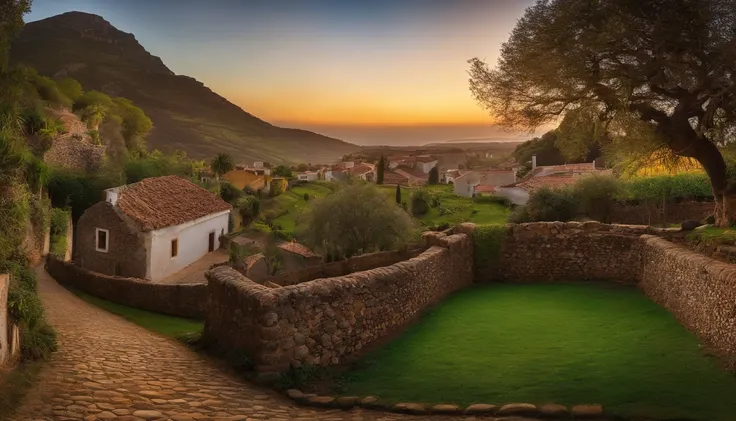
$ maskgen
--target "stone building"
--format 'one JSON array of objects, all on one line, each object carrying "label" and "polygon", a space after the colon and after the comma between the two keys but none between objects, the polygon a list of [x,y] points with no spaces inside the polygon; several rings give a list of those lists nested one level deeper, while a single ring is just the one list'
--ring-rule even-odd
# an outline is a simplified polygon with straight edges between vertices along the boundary
[{"label": "stone building", "polygon": [[140,182],[106,190],[106,198],[85,211],[78,221],[75,255],[75,264],[92,271],[104,274],[147,279],[155,281],[163,279],[181,270],[220,247],[220,237],[228,233],[228,222],[231,206],[216,195],[176,175],[144,179]]}]

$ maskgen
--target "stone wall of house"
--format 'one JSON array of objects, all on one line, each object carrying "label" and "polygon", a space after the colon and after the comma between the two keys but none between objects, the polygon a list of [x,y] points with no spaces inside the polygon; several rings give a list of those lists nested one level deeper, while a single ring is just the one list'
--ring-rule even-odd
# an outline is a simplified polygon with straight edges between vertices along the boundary
[{"label": "stone wall of house", "polygon": [[[102,201],[87,209],[77,222],[77,232],[75,248],[75,258],[78,265],[91,271],[103,274],[135,278],[145,278],[147,265],[146,245],[143,236],[132,227],[132,222],[126,220],[126,216],[121,214],[109,203]],[[105,229],[109,231],[107,252],[96,251],[96,228]]]},{"label": "stone wall of house", "polygon": [[387,337],[403,329],[429,307],[437,303],[450,293],[470,285],[473,280],[473,252],[472,243],[468,236],[461,234],[448,236],[441,233],[426,233],[423,241],[428,248],[418,256],[387,266],[330,278],[323,278],[279,288],[268,288],[249,279],[229,267],[217,267],[208,272],[208,305],[204,337],[226,349],[245,352],[253,358],[258,372],[265,376],[285,371],[290,367],[304,364],[329,365],[338,364],[355,359]]},{"label": "stone wall of house", "polygon": [[72,263],[61,261],[49,255],[46,266],[49,274],[61,284],[109,301],[124,305],[154,312],[189,318],[200,318],[204,316],[207,305],[207,284],[160,284],[141,279],[112,276],[94,272],[80,267]]},{"label": "stone wall of house", "polygon": [[674,224],[678,224],[688,220],[703,220],[714,213],[714,202],[693,202],[672,203],[664,205],[643,204],[633,205],[617,204],[613,208],[611,222],[618,224],[653,225]]},{"label": "stone wall of house", "polygon": [[389,251],[370,253],[357,256],[341,261],[319,264],[281,273],[274,276],[258,277],[252,277],[251,279],[262,284],[268,282],[283,286],[293,285],[314,280],[320,278],[326,278],[347,275],[354,272],[363,271],[379,267],[391,265],[417,256],[425,250],[420,248],[406,251]]},{"label": "stone wall of house", "polygon": [[100,167],[104,161],[106,150],[105,146],[94,145],[80,138],[72,136],[64,136],[54,140],[51,147],[44,155],[44,162],[51,166],[86,171],[92,171]]}]

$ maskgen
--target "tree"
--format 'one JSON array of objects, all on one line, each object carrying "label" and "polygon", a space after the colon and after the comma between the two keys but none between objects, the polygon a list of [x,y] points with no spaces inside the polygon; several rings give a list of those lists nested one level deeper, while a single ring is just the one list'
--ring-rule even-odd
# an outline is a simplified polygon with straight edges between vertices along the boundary
[{"label": "tree", "polygon": [[[568,112],[585,108],[596,114],[613,136],[637,143],[648,142],[649,150],[665,147],[679,156],[694,158],[703,166],[711,181],[715,202],[715,219],[718,226],[730,226],[736,218],[736,184],[728,180],[726,164],[718,146],[732,141],[736,127],[736,84],[734,80],[736,32],[736,0],[681,0],[641,2],[618,0],[579,1],[573,0],[548,0],[538,2],[527,10],[502,48],[497,66],[493,69],[478,58],[470,59],[470,88],[473,95],[503,126],[530,129],[556,120]],[[635,136],[646,131],[652,136]]]},{"label": "tree", "polygon": [[94,130],[98,130],[100,125],[109,112],[110,109],[106,106],[100,103],[96,103],[85,107],[82,111],[83,120],[88,124],[89,129]]},{"label": "tree", "polygon": [[228,182],[224,181],[220,183],[220,196],[223,201],[230,203],[234,203],[245,194],[235,186]]},{"label": "tree", "polygon": [[304,163],[303,163],[296,165],[296,171],[299,172],[304,172],[309,170],[309,165]]},{"label": "tree", "polygon": [[0,72],[4,72],[7,68],[8,63],[8,59],[11,42],[17,35],[23,27],[24,23],[23,19],[23,15],[30,12],[31,8],[31,0],[0,0]]},{"label": "tree", "polygon": [[241,216],[242,221],[241,222],[242,226],[246,227],[256,220],[259,215],[260,211],[260,200],[254,196],[248,195],[237,200],[237,207]]},{"label": "tree", "polygon": [[279,238],[274,232],[269,235],[263,254],[264,252],[265,263],[267,267],[269,275],[273,276],[281,269],[282,265],[282,257],[280,249],[278,247]]},{"label": "tree", "polygon": [[314,249],[320,251],[330,260],[348,258],[357,254],[397,248],[408,241],[412,234],[413,222],[409,215],[393,203],[375,185],[362,183],[346,186],[318,201],[310,201],[308,209],[298,224],[299,237]]},{"label": "tree", "polygon": [[411,198],[411,211],[414,216],[422,216],[426,214],[429,210],[430,206],[430,197],[428,192],[424,189],[418,189],[412,193]]},{"label": "tree", "polygon": [[439,184],[439,171],[436,165],[430,171],[428,175],[428,183],[431,185],[435,185]]},{"label": "tree", "polygon": [[81,84],[76,80],[72,78],[67,78],[59,79],[56,83],[59,90],[66,97],[73,102],[76,102],[83,94],[83,90]]},{"label": "tree", "polygon": [[218,153],[216,157],[212,160],[211,164],[211,168],[215,175],[219,178],[219,176],[223,175],[234,169],[234,166],[232,158],[230,155],[223,153]]},{"label": "tree", "polygon": [[377,173],[376,180],[376,184],[381,185],[384,183],[384,177],[386,162],[384,155],[381,155],[381,156],[377,165],[376,171]]},{"label": "tree", "polygon": [[397,184],[396,187],[395,199],[396,203],[397,204],[401,205],[402,201],[401,193],[401,189],[399,184]]},{"label": "tree", "polygon": [[275,168],[273,172],[275,176],[278,176],[286,178],[291,178],[292,176],[292,170],[287,166],[284,165],[280,165]]}]

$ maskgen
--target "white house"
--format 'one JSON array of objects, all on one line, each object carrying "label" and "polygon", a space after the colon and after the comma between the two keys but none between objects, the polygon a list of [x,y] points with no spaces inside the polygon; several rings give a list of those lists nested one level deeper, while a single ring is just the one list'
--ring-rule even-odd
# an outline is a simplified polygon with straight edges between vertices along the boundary
[{"label": "white house", "polygon": [[477,186],[486,186],[484,190],[489,191],[488,187],[503,186],[512,184],[516,182],[516,173],[512,170],[490,169],[492,170],[470,170],[457,177],[453,180],[455,194],[464,197],[473,197],[476,193]]},{"label": "white house", "polygon": [[297,173],[297,179],[301,181],[317,181],[319,178],[319,172],[313,171],[307,171],[303,172]]},{"label": "white house", "polygon": [[419,156],[415,157],[415,168],[420,169],[423,173],[428,174],[431,170],[433,168],[438,165],[438,160],[431,156],[426,156],[422,155],[424,156]]},{"label": "white house", "polygon": [[176,273],[220,247],[220,237],[227,234],[231,206],[216,195],[176,175],[144,179],[140,182],[106,190],[106,198],[85,211],[77,223],[77,252],[75,263],[92,271],[110,275],[141,278],[158,281]]}]

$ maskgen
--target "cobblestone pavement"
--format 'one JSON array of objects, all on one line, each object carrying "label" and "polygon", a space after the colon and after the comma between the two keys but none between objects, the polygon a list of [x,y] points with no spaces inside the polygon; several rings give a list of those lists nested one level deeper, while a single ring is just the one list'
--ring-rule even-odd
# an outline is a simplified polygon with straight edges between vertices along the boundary
[{"label": "cobblestone pavement", "polygon": [[157,335],[83,301],[62,287],[39,266],[37,270],[40,291],[50,321],[58,331],[60,349],[44,367],[39,380],[12,419],[16,421],[41,420],[111,420],[128,421],[151,420],[197,421],[272,420],[376,421],[415,420],[475,420],[468,416],[415,416],[384,413],[358,409],[349,411],[300,408],[276,393],[245,382],[231,375],[227,369],[196,354],[177,342]]}]

